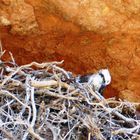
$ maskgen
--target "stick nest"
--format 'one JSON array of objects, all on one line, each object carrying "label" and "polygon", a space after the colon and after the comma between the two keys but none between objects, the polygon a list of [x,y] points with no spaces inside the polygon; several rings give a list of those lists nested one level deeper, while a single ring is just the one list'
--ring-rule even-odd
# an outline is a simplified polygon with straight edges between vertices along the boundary
[{"label": "stick nest", "polygon": [[92,89],[89,85],[85,84],[76,83],[72,74],[59,67],[62,62],[40,63],[33,62],[27,65],[17,66],[12,58],[12,62],[1,62],[0,73],[0,139],[3,140],[136,140],[140,138],[140,122],[136,115],[136,104],[128,102],[122,101],[118,101],[114,99],[100,99],[99,95]]}]

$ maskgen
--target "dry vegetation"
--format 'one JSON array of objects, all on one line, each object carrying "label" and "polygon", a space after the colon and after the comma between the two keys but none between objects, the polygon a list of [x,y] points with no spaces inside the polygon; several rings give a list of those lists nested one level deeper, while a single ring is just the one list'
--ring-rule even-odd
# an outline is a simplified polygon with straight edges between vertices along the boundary
[{"label": "dry vegetation", "polygon": [[[89,86],[85,84],[76,83],[72,74],[59,67],[62,62],[41,63],[41,64],[34,62],[30,64],[18,66],[15,62],[11,53],[11,62],[5,62],[1,61],[0,74],[0,139],[3,140],[104,140],[108,139],[113,140],[135,140],[139,139],[140,135],[140,120],[137,119],[136,112],[136,104],[128,102],[121,101],[117,101],[114,99],[105,99],[99,95]],[[1,56],[5,53],[1,52]]]}]

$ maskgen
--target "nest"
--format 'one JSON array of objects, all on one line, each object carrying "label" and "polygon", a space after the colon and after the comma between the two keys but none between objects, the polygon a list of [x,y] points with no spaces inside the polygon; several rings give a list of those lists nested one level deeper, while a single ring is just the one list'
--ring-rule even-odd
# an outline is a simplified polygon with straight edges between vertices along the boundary
[{"label": "nest", "polygon": [[136,104],[128,102],[122,101],[118,101],[113,98],[109,99],[100,98],[100,96],[90,86],[86,84],[82,84],[75,82],[74,77],[70,72],[66,71],[59,66],[62,62],[39,63],[35,62],[25,65],[17,66],[11,54],[12,62],[5,62],[1,61],[0,74],[0,139],[3,140],[110,140],[136,140],[140,138],[140,122],[136,115]]}]

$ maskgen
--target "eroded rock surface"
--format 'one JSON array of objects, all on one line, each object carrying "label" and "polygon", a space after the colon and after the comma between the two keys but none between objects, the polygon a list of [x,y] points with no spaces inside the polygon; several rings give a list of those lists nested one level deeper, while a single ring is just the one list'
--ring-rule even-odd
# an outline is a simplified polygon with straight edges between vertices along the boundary
[{"label": "eroded rock surface", "polygon": [[[140,86],[140,37],[140,0],[122,0],[118,1],[108,0],[105,2],[98,0],[44,0],[0,0],[0,33],[3,46],[7,51],[11,51],[13,54],[17,63],[22,64],[28,63],[32,61],[36,61],[40,62],[44,61],[65,60],[64,67],[68,70],[78,74],[92,73],[99,69],[108,67],[111,72],[112,78],[112,84],[106,89],[106,97],[111,97],[119,93],[119,97],[127,99],[130,97],[132,101],[140,102],[140,94],[139,90]],[[5,55],[8,60],[8,53]]]},{"label": "eroded rock surface", "polygon": [[104,1],[100,0],[45,0],[46,3],[49,4],[48,8],[52,9],[52,7],[58,10],[67,20],[71,20],[76,23],[86,28],[86,29],[102,33],[116,32],[116,31],[120,32],[125,32],[129,33],[133,32],[137,32],[137,30],[140,30],[140,1],[138,0],[118,0],[120,1],[114,0],[108,0]]},{"label": "eroded rock surface", "polygon": [[0,24],[4,26],[10,26],[10,33],[20,35],[24,35],[33,33],[37,33],[37,29],[38,25],[36,20],[35,17],[34,13],[33,8],[32,6],[24,2],[24,0],[1,0],[0,5]]}]

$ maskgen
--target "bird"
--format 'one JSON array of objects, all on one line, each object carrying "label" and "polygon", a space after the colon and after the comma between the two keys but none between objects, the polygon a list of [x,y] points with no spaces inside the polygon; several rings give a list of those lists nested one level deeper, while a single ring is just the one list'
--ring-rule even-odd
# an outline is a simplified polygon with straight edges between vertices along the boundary
[{"label": "bird", "polygon": [[90,74],[78,76],[76,78],[76,82],[81,84],[86,83],[93,88],[94,91],[100,93],[102,95],[105,88],[105,87],[111,83],[111,77],[110,73],[108,69],[102,69],[97,72],[93,74]]}]

